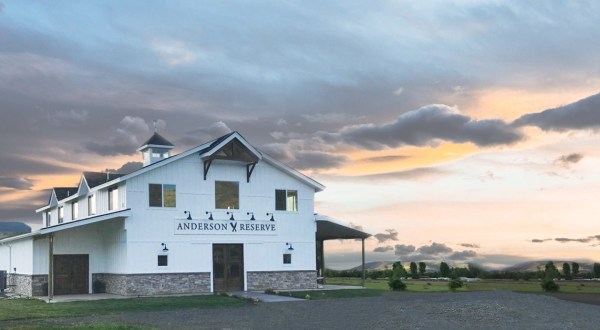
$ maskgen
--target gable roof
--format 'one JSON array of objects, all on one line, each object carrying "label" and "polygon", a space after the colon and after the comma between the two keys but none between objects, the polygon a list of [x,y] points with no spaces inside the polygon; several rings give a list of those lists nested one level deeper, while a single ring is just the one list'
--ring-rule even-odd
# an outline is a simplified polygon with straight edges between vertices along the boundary
[{"label": "gable roof", "polygon": [[78,187],[54,187],[54,192],[58,201],[62,200],[75,194],[78,192]]},{"label": "gable roof", "polygon": [[[325,186],[285,164],[274,159],[262,153],[248,143],[246,139],[238,132],[234,131],[218,138],[190,149],[178,154],[151,164],[127,174],[110,173],[100,172],[84,172],[81,179],[78,192],[83,194],[87,192],[83,183],[90,189],[96,188],[100,189],[119,182],[124,181],[169,163],[196,153],[203,159],[205,159],[211,156],[233,140],[236,139],[253,154],[259,159],[263,160],[271,165],[303,182],[314,189],[318,192],[324,190]],[[35,211],[40,212],[50,207],[50,204]],[[145,145],[152,141],[152,136]],[[157,132],[153,136],[158,136],[162,138]]]},{"label": "gable roof", "polygon": [[114,173],[98,172],[83,172],[83,176],[89,188],[91,189],[108,182],[123,176],[123,174]]}]

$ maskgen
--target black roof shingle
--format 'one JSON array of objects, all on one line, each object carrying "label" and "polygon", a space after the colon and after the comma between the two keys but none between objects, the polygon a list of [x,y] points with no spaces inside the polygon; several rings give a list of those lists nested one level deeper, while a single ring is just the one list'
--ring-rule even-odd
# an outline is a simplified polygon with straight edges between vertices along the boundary
[{"label": "black roof shingle", "polygon": [[77,193],[78,189],[78,187],[56,187],[54,188],[53,188],[56,195],[57,200],[61,200],[71,196]]},{"label": "black roof shingle", "polygon": [[147,145],[154,145],[171,146],[175,146],[165,138],[156,132],[146,141],[146,142],[142,144],[142,146]]},{"label": "black roof shingle", "polygon": [[83,175],[90,189],[103,184],[107,182],[118,178],[124,175],[124,174],[113,173],[97,172],[83,172]]}]

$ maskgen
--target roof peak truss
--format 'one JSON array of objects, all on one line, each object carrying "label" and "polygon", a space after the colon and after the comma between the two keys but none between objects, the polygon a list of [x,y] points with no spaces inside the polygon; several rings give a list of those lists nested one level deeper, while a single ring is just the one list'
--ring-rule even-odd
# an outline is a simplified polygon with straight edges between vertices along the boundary
[{"label": "roof peak truss", "polygon": [[234,137],[222,146],[203,158],[204,168],[204,180],[206,180],[208,172],[214,160],[218,160],[233,161],[245,163],[247,178],[247,182],[249,182],[254,169],[260,158],[260,154],[258,154],[245,143],[237,137]]}]

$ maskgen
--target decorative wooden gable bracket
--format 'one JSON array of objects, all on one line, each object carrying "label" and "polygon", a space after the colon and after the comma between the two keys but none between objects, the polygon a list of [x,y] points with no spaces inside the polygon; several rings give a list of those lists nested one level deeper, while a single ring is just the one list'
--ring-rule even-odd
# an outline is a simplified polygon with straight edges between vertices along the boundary
[{"label": "decorative wooden gable bracket", "polygon": [[232,161],[245,163],[246,166],[247,182],[249,182],[255,167],[259,160],[259,157],[253,152],[245,146],[237,139],[233,139],[221,148],[213,153],[209,156],[203,159],[204,166],[204,180],[206,180],[208,172],[214,159],[221,160]]},{"label": "decorative wooden gable bracket", "polygon": [[250,163],[246,165],[247,173],[247,180],[248,184],[250,182],[250,178],[257,163],[258,162],[253,162],[255,163]]},{"label": "decorative wooden gable bracket", "polygon": [[207,174],[212,163],[213,158],[210,158],[203,161],[204,169],[204,180],[208,179],[207,178]]}]

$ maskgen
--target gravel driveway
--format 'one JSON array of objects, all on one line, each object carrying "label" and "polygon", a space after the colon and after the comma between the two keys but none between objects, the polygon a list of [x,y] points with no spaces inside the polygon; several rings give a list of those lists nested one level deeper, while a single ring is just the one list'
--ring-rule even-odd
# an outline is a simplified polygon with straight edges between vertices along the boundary
[{"label": "gravel driveway", "polygon": [[[45,320],[45,324],[51,323],[66,324],[92,324],[98,322],[103,322],[140,325],[164,329],[365,329],[472,329],[483,328],[506,329],[594,329],[600,327],[600,306],[584,304],[556,299],[550,296],[496,291],[491,292],[441,293],[388,293],[378,297],[337,299],[274,303],[263,303],[237,308],[207,309],[191,309],[172,311],[116,314],[81,318],[70,318]],[[20,324],[18,323],[0,324],[0,328]]]}]

